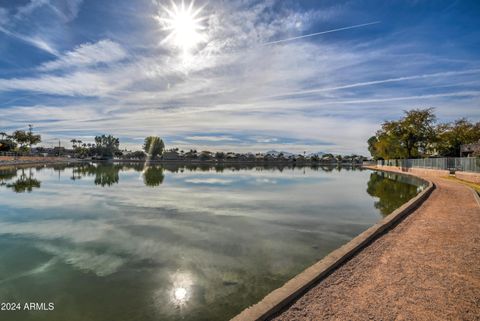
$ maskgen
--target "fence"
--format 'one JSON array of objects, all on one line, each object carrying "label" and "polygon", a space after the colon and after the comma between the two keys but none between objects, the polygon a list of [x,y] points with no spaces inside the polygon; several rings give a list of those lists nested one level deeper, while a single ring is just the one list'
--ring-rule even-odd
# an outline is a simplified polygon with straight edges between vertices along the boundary
[{"label": "fence", "polygon": [[6,156],[11,157],[18,156],[18,153],[14,152],[0,152],[0,156]]},{"label": "fence", "polygon": [[480,172],[480,157],[452,157],[450,158],[434,158],[412,159],[403,159],[381,160],[377,161],[377,165],[382,166],[393,166],[405,168],[420,168],[431,169],[446,170],[455,171],[476,172]]}]

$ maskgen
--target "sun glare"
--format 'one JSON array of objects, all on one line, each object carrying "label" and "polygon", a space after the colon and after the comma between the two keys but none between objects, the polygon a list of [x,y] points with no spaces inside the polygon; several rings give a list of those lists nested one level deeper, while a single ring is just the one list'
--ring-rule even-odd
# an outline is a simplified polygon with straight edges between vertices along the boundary
[{"label": "sun glare", "polygon": [[183,52],[183,54],[188,54],[199,44],[205,41],[205,34],[202,32],[205,28],[200,24],[205,18],[200,16],[203,8],[194,8],[194,0],[187,6],[183,0],[180,4],[178,4],[172,1],[170,8],[164,7],[165,17],[159,19],[163,26],[164,30],[169,31],[169,33],[163,42],[168,42],[172,44]]}]

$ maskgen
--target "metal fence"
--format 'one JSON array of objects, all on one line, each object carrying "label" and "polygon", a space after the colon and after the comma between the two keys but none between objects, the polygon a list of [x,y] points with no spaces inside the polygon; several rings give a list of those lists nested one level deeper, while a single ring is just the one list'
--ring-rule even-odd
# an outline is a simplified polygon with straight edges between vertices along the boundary
[{"label": "metal fence", "polygon": [[18,156],[18,153],[14,152],[0,152],[0,156],[10,156],[8,157],[14,156]]},{"label": "metal fence", "polygon": [[475,172],[480,172],[480,157],[452,157],[450,158],[434,158],[412,159],[403,159],[381,160],[377,161],[377,165],[382,166],[393,166],[405,168],[421,168],[456,171]]}]

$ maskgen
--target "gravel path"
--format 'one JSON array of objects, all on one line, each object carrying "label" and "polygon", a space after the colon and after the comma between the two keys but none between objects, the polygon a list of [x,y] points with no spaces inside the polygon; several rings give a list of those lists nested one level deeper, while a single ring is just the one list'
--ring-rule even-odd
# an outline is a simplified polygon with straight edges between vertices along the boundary
[{"label": "gravel path", "polygon": [[449,180],[429,177],[438,186],[426,201],[412,214],[391,231],[377,240],[309,291],[292,305],[274,318],[274,320],[461,320],[480,320],[480,206],[469,188]]}]

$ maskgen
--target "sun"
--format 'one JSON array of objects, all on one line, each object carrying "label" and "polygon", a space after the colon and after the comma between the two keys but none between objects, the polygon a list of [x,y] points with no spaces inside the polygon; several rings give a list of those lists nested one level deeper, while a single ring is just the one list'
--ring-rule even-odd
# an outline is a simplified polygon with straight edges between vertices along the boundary
[{"label": "sun", "polygon": [[206,18],[201,16],[202,8],[194,8],[194,1],[191,1],[188,7],[183,0],[179,5],[172,0],[170,8],[163,7],[164,12],[163,17],[158,18],[164,30],[169,32],[166,38],[162,42],[171,44],[182,51],[185,54],[187,54],[201,43],[205,41],[204,27],[201,23]]}]

